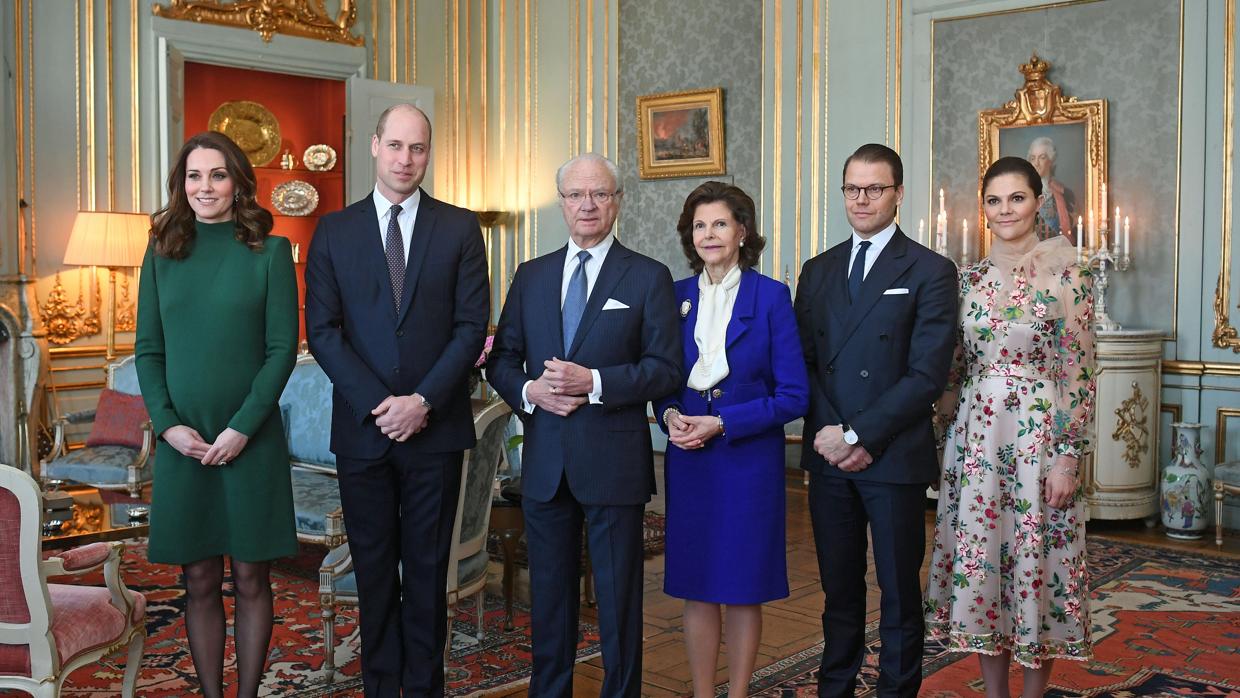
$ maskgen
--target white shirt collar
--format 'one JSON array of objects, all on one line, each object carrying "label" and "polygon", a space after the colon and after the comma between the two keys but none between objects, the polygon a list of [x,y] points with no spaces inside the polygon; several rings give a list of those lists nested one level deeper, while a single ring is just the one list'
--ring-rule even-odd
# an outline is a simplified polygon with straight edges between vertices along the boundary
[{"label": "white shirt collar", "polygon": [[[591,255],[591,259],[600,261],[604,259],[609,251],[614,242],[614,235],[609,232],[603,241],[587,250]],[[567,244],[566,264],[571,260],[575,259],[577,255],[583,248],[579,247],[570,237]]]},{"label": "white shirt collar", "polygon": [[[875,257],[885,246],[892,238],[897,228],[896,224],[893,220],[886,228],[868,238],[871,245],[867,256],[873,255]],[[854,230],[852,236],[852,241],[851,246],[854,251],[863,239]]]},{"label": "white shirt collar", "polygon": [[[372,199],[375,206],[378,219],[382,221],[389,212],[394,203],[388,200],[376,187],[373,191],[372,195]],[[421,191],[419,187],[412,194],[399,204],[402,209],[402,214],[412,211],[416,211],[420,202]]]}]

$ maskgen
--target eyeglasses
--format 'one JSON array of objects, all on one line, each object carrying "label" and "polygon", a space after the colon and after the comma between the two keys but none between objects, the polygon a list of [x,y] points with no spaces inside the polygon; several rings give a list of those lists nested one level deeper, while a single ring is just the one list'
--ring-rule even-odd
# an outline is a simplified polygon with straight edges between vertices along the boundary
[{"label": "eyeglasses", "polygon": [[595,205],[602,206],[607,204],[620,196],[622,192],[618,190],[617,192],[600,191],[590,192],[574,191],[566,193],[560,192],[561,197],[574,207],[582,205],[587,198],[591,198]]},{"label": "eyeglasses", "polygon": [[894,189],[900,185],[881,185],[875,184],[863,187],[848,184],[842,186],[841,190],[846,198],[850,200],[856,200],[863,190],[866,194],[867,199],[874,200],[881,198],[887,189]]}]

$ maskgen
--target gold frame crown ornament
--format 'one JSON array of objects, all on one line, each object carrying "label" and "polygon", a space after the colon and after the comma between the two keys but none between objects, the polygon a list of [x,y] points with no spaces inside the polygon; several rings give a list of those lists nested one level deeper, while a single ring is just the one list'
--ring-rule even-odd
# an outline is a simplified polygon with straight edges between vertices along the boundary
[{"label": "gold frame crown ornament", "polygon": [[251,29],[259,33],[265,42],[270,42],[273,35],[277,33],[357,46],[364,45],[364,37],[352,35],[351,30],[357,18],[357,0],[340,0],[340,7],[334,19],[328,15],[322,0],[235,0],[231,2],[224,0],[171,0],[167,5],[156,4],[152,5],[152,14],[160,17]]}]

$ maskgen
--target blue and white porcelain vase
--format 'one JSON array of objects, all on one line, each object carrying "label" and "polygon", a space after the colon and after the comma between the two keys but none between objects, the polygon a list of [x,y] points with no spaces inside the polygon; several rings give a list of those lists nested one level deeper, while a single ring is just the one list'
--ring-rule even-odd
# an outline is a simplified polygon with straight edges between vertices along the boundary
[{"label": "blue and white porcelain vase", "polygon": [[1171,460],[1163,470],[1161,489],[1161,518],[1167,535],[1172,538],[1190,540],[1200,539],[1208,524],[1208,494],[1210,490],[1210,473],[1201,460],[1200,431],[1204,424],[1176,422],[1172,424],[1174,430],[1173,451]]}]

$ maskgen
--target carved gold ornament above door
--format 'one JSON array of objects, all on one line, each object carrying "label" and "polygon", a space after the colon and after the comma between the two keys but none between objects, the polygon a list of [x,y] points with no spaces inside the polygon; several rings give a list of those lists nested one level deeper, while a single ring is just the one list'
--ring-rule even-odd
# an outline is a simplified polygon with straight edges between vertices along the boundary
[{"label": "carved gold ornament above door", "polygon": [[154,4],[151,11],[155,16],[220,25],[254,29],[269,43],[273,34],[283,34],[359,46],[363,45],[365,38],[351,34],[351,30],[357,18],[357,0],[340,0],[340,6],[335,18],[330,17],[324,6],[323,0],[237,0],[230,2],[223,0],[171,0],[166,4]]}]

